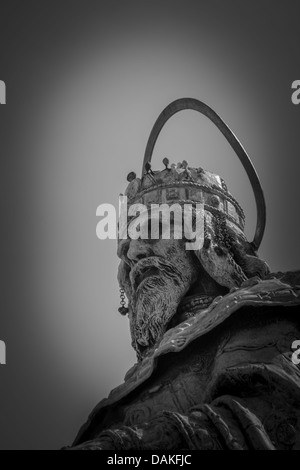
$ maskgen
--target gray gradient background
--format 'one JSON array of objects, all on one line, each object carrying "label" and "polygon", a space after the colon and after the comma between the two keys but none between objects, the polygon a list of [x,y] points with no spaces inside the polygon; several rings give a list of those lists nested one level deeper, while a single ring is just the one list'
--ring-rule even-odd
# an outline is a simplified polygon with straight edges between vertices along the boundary
[{"label": "gray gradient background", "polygon": [[[116,241],[101,241],[96,238],[96,208],[101,202],[117,204],[118,194],[125,189],[127,173],[133,170],[140,174],[144,150],[152,125],[163,108],[174,99],[189,96],[205,101],[223,117],[247,149],[260,176],[265,193],[268,214],[267,227],[260,253],[274,271],[300,268],[299,179],[300,107],[291,103],[291,82],[300,78],[299,49],[300,6],[298,1],[214,1],[138,0],[80,1],[74,0],[0,1],[0,78],[7,84],[7,104],[0,107],[1,207],[2,220],[1,243],[1,301],[0,338],[7,343],[7,366],[0,366],[0,446],[4,449],[58,448],[71,442],[94,405],[122,381],[125,373],[136,360],[130,345],[128,321],[118,314]],[[153,162],[156,168],[162,167],[161,160],[165,155],[176,162],[183,159],[221,175],[245,210],[247,217],[247,236],[253,237],[256,216],[253,195],[242,167],[221,134],[203,117],[191,111],[184,111],[168,122],[157,144]]]}]

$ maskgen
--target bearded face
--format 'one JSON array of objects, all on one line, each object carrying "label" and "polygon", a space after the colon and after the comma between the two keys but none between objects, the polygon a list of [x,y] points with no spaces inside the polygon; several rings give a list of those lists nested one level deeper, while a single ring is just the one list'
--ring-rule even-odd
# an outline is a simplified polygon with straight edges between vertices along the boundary
[{"label": "bearded face", "polygon": [[129,301],[129,317],[132,340],[132,344],[137,353],[138,358],[142,358],[158,343],[173,319],[176,323],[178,316],[174,317],[180,303],[185,295],[205,294],[212,298],[221,295],[225,295],[229,289],[238,287],[249,278],[255,276],[264,277],[269,271],[267,264],[256,256],[251,246],[243,235],[224,224],[220,226],[214,215],[209,212],[205,214],[205,239],[202,248],[194,251],[186,250],[186,241],[182,239],[175,239],[173,223],[169,239],[131,239],[119,240],[118,255],[122,260],[119,269],[118,275],[120,286],[124,289]]},{"label": "bearded face", "polygon": [[138,357],[142,357],[160,340],[167,328],[168,324],[176,312],[178,305],[197,277],[197,263],[191,252],[185,249],[185,244],[183,240],[139,240],[124,240],[120,241],[118,253],[123,261],[119,270],[119,282],[124,288],[127,296],[130,300],[129,313],[130,326],[133,346],[137,350]]}]

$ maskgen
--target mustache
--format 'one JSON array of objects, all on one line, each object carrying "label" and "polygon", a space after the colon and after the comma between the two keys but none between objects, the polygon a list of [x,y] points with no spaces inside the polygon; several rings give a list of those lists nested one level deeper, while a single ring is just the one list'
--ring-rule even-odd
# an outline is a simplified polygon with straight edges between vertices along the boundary
[{"label": "mustache", "polygon": [[130,281],[134,291],[144,279],[151,276],[159,276],[163,275],[168,278],[176,279],[177,278],[181,279],[182,275],[181,271],[172,263],[168,261],[164,258],[157,256],[153,256],[144,258],[137,262],[137,263],[131,270],[129,274]]}]

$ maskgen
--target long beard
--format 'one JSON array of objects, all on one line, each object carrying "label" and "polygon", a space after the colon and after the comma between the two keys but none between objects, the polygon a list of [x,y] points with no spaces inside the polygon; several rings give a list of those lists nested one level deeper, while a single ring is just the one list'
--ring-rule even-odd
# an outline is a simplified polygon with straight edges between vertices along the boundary
[{"label": "long beard", "polygon": [[168,324],[175,313],[182,298],[185,294],[190,284],[190,277],[187,272],[184,275],[172,265],[169,265],[166,261],[162,261],[158,258],[150,260],[149,265],[159,268],[159,274],[146,278],[133,294],[132,303],[132,311],[130,317],[131,333],[133,344],[138,354],[142,356],[158,342],[165,332]]}]

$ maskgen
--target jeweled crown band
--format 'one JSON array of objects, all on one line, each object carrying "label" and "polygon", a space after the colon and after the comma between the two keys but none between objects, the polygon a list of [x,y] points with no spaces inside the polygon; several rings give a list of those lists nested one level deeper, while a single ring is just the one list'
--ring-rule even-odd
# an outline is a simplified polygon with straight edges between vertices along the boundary
[{"label": "jeweled crown band", "polygon": [[135,204],[142,204],[149,207],[153,204],[165,204],[172,205],[177,203],[182,204],[189,204],[204,203],[204,209],[219,215],[223,214],[226,218],[237,226],[243,231],[245,223],[245,216],[242,208],[229,192],[225,183],[219,176],[206,171],[201,168],[191,168],[185,160],[176,165],[172,164],[169,168],[169,160],[165,158],[163,162],[166,168],[161,171],[152,172],[150,164],[148,164],[148,170],[142,179],[136,177],[136,173],[132,172],[128,175],[129,184],[125,193],[128,199],[128,206]]},{"label": "jeweled crown band", "polygon": [[177,203],[182,204],[186,203],[187,204],[204,203],[204,209],[214,213],[219,212],[224,214],[229,220],[238,225],[241,230],[244,230],[245,222],[245,218],[243,210],[234,198],[229,193],[225,193],[218,189],[196,184],[193,185],[189,183],[183,184],[182,183],[177,185],[158,185],[145,190],[138,194],[132,199],[128,201],[129,205],[136,204],[143,204],[148,207],[152,204],[167,204],[171,205]]}]

